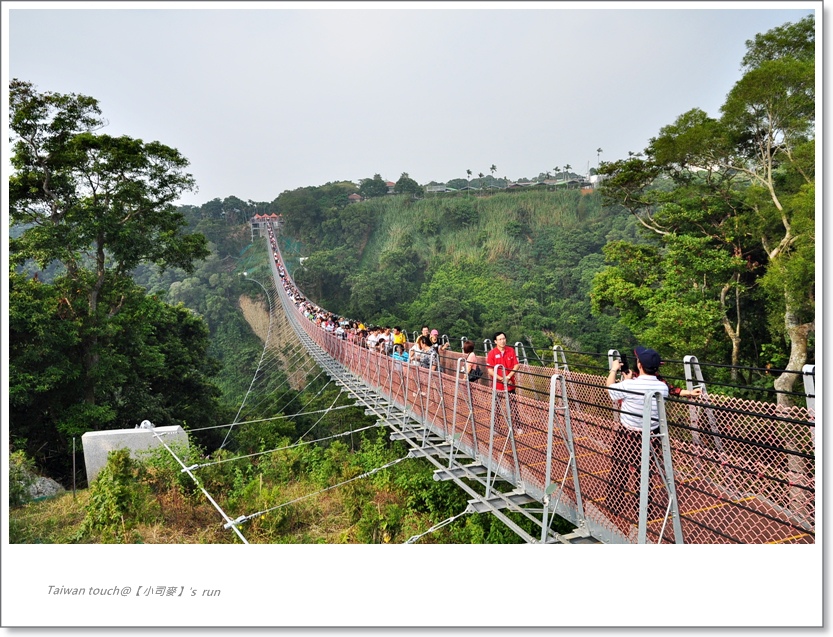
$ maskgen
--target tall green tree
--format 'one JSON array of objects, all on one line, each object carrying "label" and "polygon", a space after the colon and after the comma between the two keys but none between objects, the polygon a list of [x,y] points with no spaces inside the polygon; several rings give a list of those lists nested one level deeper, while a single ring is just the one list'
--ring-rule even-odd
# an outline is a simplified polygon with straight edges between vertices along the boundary
[{"label": "tall green tree", "polygon": [[394,192],[398,194],[411,194],[414,196],[419,196],[424,194],[424,189],[406,173],[402,173],[399,179],[394,186]]},{"label": "tall green tree", "polygon": [[11,264],[18,265],[31,258],[41,269],[56,261],[65,272],[57,283],[65,294],[66,305],[79,325],[78,334],[83,373],[80,385],[92,429],[105,424],[112,414],[96,409],[99,384],[108,377],[101,358],[118,329],[116,319],[132,291],[131,271],[141,263],[152,263],[164,269],[174,266],[192,270],[194,261],[208,255],[204,236],[184,233],[185,220],[173,205],[183,191],[194,189],[194,179],[185,170],[189,162],[176,150],[157,142],[145,142],[125,136],[115,137],[97,132],[104,124],[97,100],[88,96],[37,91],[31,83],[15,79],[10,84],[10,126],[13,143],[11,161],[14,171],[9,181],[11,224],[21,224],[27,229],[10,243]]},{"label": "tall green tree", "polygon": [[[787,371],[774,381],[776,389],[790,391],[807,357],[808,342],[815,328],[814,260],[815,102],[814,18],[809,16],[795,24],[787,24],[748,41],[742,67],[744,74],[729,93],[717,119],[696,108],[682,115],[650,141],[645,159],[633,155],[627,160],[603,164],[600,172],[608,177],[601,186],[605,199],[628,210],[645,228],[669,245],[683,235],[703,242],[699,255],[713,261],[721,251],[729,258],[726,266],[704,270],[703,290],[711,277],[711,288],[721,306],[721,325],[733,344],[732,362],[737,363],[742,332],[755,326],[742,318],[743,298],[759,287],[768,295],[770,324],[789,341],[790,353]],[[613,299],[609,278],[595,292],[598,301]],[[779,400],[788,402],[787,393],[780,393]],[[623,297],[613,303],[621,308]]]},{"label": "tall green tree", "polygon": [[9,406],[11,439],[21,445],[53,477],[64,480],[70,476],[71,459],[68,453],[72,438],[101,427],[131,428],[146,417],[157,425],[197,426],[217,423],[221,414],[214,378],[219,368],[207,354],[209,345],[208,330],[200,317],[183,307],[168,305],[134,285],[123,297],[119,310],[106,325],[106,337],[100,337],[95,405],[84,401],[83,389],[88,373],[83,355],[85,346],[85,299],[74,295],[74,282],[63,276],[50,285],[13,271],[10,275],[9,308]]},{"label": "tall green tree", "polygon": [[359,194],[366,198],[380,197],[388,194],[388,188],[385,180],[378,174],[374,174],[373,178],[360,180]]}]

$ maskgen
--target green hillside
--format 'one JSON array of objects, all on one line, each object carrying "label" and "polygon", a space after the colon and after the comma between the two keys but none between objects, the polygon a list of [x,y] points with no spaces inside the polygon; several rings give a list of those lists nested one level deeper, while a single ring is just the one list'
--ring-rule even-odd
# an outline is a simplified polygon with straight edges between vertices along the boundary
[{"label": "green hillside", "polygon": [[[533,190],[477,196],[469,194],[430,196],[417,200],[406,195],[381,197],[326,210],[313,211],[315,198],[307,198],[302,206],[290,192],[277,198],[275,208],[284,215],[286,233],[304,240],[307,260],[294,274],[300,287],[325,307],[343,315],[380,324],[400,324],[411,331],[426,323],[457,342],[462,335],[479,341],[499,330],[508,331],[510,339],[549,348],[555,343],[596,351],[629,343],[633,338],[609,313],[591,316],[589,296],[594,275],[605,266],[601,248],[611,240],[636,238],[637,224],[627,215],[615,214],[602,206],[599,194],[537,187]],[[309,219],[320,218],[319,232],[308,231]],[[341,234],[344,226],[365,231]],[[333,190],[343,186],[326,185],[320,189]]]}]

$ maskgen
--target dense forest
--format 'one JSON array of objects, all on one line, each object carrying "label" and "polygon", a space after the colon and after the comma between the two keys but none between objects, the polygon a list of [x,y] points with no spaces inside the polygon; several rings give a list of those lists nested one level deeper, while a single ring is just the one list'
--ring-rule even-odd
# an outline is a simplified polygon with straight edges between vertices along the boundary
[{"label": "dense forest", "polygon": [[[16,462],[68,484],[73,481],[71,446],[85,431],[133,427],[142,420],[194,429],[192,454],[250,453],[294,441],[316,421],[307,416],[233,434],[229,448],[218,450],[224,434],[208,428],[241,419],[286,413],[293,401],[323,409],[335,394],[311,375],[299,389],[272,391],[287,384],[287,370],[281,364],[262,372],[258,409],[237,414],[264,347],[241,310],[242,298],[265,311],[265,297],[239,275],[245,271],[266,277],[268,256],[262,238],[252,239],[249,221],[254,214],[277,213],[284,219],[281,241],[289,268],[302,290],[324,307],[348,317],[414,331],[425,323],[447,335],[455,348],[463,336],[479,342],[501,329],[542,358],[556,344],[578,354],[649,345],[671,360],[689,354],[727,367],[714,373],[736,384],[779,388],[778,400],[789,401],[796,374],[778,374],[815,360],[815,26],[812,16],[749,40],[739,79],[715,119],[695,108],[659,129],[642,152],[598,165],[599,186],[592,190],[548,184],[504,191],[507,180],[482,175],[444,182],[478,189],[433,194],[403,174],[391,192],[378,174],[356,183],[341,181],[283,191],[271,202],[244,201],[233,195],[197,206],[176,206],[181,194],[195,187],[184,156],[164,144],[99,133],[104,118],[94,97],[41,92],[21,79],[10,82],[13,174],[10,178],[9,377],[10,442]],[[410,461],[330,502],[346,526],[316,535],[313,509],[296,510],[256,531],[262,541],[394,541],[460,510],[464,500],[447,484],[433,484],[428,469]],[[348,447],[339,442],[289,451],[268,461],[250,461],[212,473],[209,480],[230,504],[263,492],[265,474],[271,497],[358,474],[393,458],[402,450],[381,435],[367,433]],[[166,516],[162,502],[182,497],[194,511],[199,498],[161,457],[142,467],[123,457],[108,469],[110,492],[92,491],[74,535],[45,541],[134,541],[94,515],[97,503],[133,484],[115,509],[136,509],[135,526]],[[439,541],[513,541],[502,525],[481,516],[456,523],[438,535]],[[357,410],[326,417],[315,430],[321,435],[372,422]],[[20,541],[38,541],[18,528]]]}]

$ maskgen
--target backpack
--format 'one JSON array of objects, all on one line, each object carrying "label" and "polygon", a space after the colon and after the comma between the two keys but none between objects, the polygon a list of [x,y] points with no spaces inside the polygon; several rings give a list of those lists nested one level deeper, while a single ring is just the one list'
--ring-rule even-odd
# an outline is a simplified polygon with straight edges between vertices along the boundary
[{"label": "backpack", "polygon": [[468,375],[468,380],[471,382],[475,382],[480,379],[483,375],[482,371],[479,365],[475,365],[471,370]]}]

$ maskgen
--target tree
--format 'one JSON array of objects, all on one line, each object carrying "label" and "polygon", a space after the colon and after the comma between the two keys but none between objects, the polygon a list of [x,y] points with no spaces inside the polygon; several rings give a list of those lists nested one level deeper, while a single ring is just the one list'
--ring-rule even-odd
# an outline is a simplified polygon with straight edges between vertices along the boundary
[{"label": "tree", "polygon": [[408,174],[403,172],[400,178],[396,183],[394,187],[394,192],[398,194],[405,194],[409,193],[416,197],[424,194],[424,189],[414,180],[409,177]]},{"label": "tree", "polygon": [[470,185],[470,181],[472,176],[472,171],[469,169],[466,170],[467,176],[467,185],[471,186]]},{"label": "tree", "polygon": [[58,479],[69,478],[71,438],[104,425],[129,429],[146,417],[159,426],[213,424],[219,420],[218,391],[213,382],[218,364],[208,357],[208,331],[201,317],[181,306],[170,306],[134,285],[125,295],[119,310],[106,325],[106,338],[100,338],[95,405],[82,400],[86,376],[84,353],[86,334],[83,312],[84,299],[75,298],[76,306],[72,308],[74,283],[65,277],[50,285],[12,271],[10,275],[9,308],[9,399],[10,433],[12,440],[25,441],[27,450],[49,474]]},{"label": "tree", "polygon": [[388,188],[386,182],[381,178],[380,174],[374,174],[373,179],[364,179],[360,181],[359,194],[366,198],[380,197],[388,194]]},{"label": "tree", "polygon": [[[744,74],[728,94],[717,120],[696,108],[682,115],[650,141],[645,160],[635,153],[628,160],[605,164],[599,172],[610,177],[602,186],[604,196],[628,209],[645,228],[669,240],[679,233],[712,240],[711,249],[719,249],[746,263],[723,271],[731,277],[720,287],[724,329],[734,344],[732,361],[736,360],[741,330],[756,327],[741,320],[742,294],[758,285],[768,294],[771,324],[780,321],[779,331],[790,341],[790,355],[786,372],[775,381],[776,390],[790,391],[806,359],[809,337],[815,328],[814,259],[815,104],[814,19],[810,16],[795,24],[787,24],[747,42],[748,51],[743,61]],[[661,176],[671,181],[662,189],[657,181]],[[788,394],[779,393],[779,402],[789,403]]]},{"label": "tree", "polygon": [[[747,54],[742,61],[746,72],[730,92],[722,108],[722,122],[727,128],[734,143],[731,151],[719,157],[719,165],[726,170],[735,170],[748,177],[751,183],[748,204],[760,222],[759,235],[769,261],[765,284],[783,312],[784,330],[790,342],[790,359],[785,372],[775,382],[776,389],[790,392],[806,359],[809,336],[815,331],[814,257],[815,115],[815,27],[813,14],[794,24],[788,23],[747,42]],[[782,402],[788,402],[786,394],[778,394]]]},{"label": "tree", "polygon": [[42,268],[57,261],[66,271],[59,281],[66,296],[66,310],[79,322],[80,355],[83,369],[82,393],[92,427],[103,425],[110,415],[95,409],[98,385],[108,372],[100,363],[118,316],[132,290],[131,271],[141,263],[154,263],[162,269],[173,266],[191,270],[195,261],[208,255],[204,236],[184,233],[185,220],[173,205],[183,191],[194,189],[193,177],[184,171],[189,163],[178,151],[155,141],[147,143],[127,136],[115,137],[95,132],[104,124],[96,99],[75,94],[39,93],[31,83],[15,79],[10,84],[10,125],[13,141],[11,162],[14,170],[9,185],[11,224],[23,224],[28,228],[9,244],[13,265],[32,259]]}]

